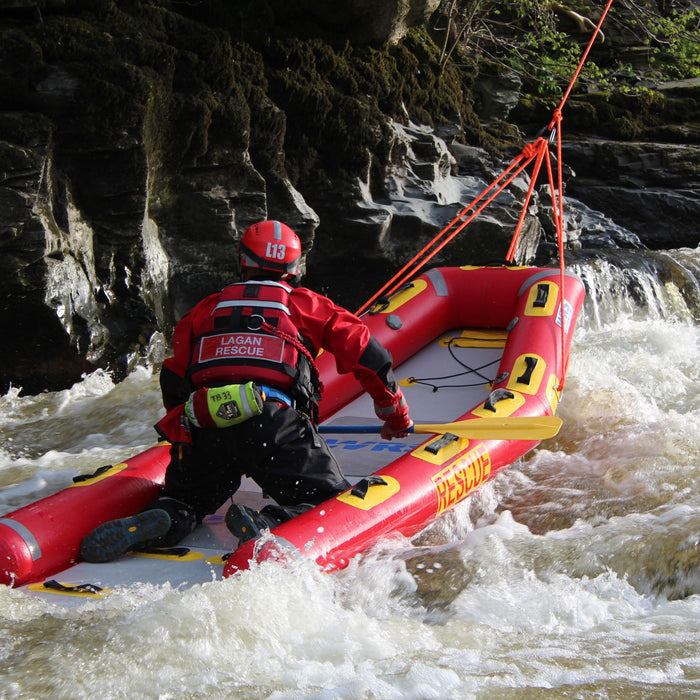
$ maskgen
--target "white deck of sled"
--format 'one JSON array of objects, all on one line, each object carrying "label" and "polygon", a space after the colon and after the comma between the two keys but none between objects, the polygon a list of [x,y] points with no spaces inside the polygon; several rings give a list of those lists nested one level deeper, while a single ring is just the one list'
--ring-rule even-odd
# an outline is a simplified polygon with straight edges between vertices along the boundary
[{"label": "white deck of sled", "polygon": [[[140,583],[159,585],[168,583],[173,587],[188,587],[222,578],[223,568],[221,556],[236,549],[236,539],[225,527],[224,516],[229,504],[225,503],[215,514],[208,517],[180,546],[190,549],[188,560],[129,554],[113,562],[102,564],[80,563],[48,578],[66,586],[93,584],[105,589],[118,589]],[[453,347],[452,351],[459,361],[453,358],[448,347],[437,340],[395,370],[397,380],[413,377],[440,385],[436,392],[429,384],[413,384],[403,388],[414,423],[440,423],[453,421],[487,398],[489,390],[487,381],[474,374],[461,374],[466,366],[480,369],[481,374],[491,379],[495,377],[503,348]],[[349,482],[353,483],[383,467],[431,436],[413,435],[403,440],[384,441],[378,434],[340,434],[324,433]],[[335,414],[325,425],[343,425],[378,424],[371,399],[364,394]],[[72,594],[45,589],[35,590],[36,586],[20,588],[28,594],[41,597],[61,605],[80,605],[96,596],[88,594]],[[245,478],[235,498],[239,502],[258,508],[264,504],[261,492],[252,480]],[[434,377],[451,378],[432,381]],[[444,335],[454,337],[458,331]]]}]

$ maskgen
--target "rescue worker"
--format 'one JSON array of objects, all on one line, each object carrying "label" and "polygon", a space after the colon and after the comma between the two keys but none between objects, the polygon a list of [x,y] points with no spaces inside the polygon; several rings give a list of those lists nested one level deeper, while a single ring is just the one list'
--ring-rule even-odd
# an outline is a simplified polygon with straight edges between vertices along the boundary
[{"label": "rescue worker", "polygon": [[206,515],[214,512],[237,491],[245,473],[278,505],[268,505],[259,512],[233,501],[225,517],[227,528],[243,542],[346,490],[350,486],[317,428],[317,404],[322,389],[313,358],[321,348],[333,354],[339,373],[352,372],[374,401],[376,415],[384,421],[381,434],[384,439],[404,438],[412,424],[405,400],[393,374],[391,355],[371,334],[360,318],[307,288],[293,288],[287,283],[298,274],[302,247],[296,233],[284,223],[270,220],[251,225],[241,237],[239,253],[242,280],[202,300],[177,324],[173,336],[173,356],[165,361],[159,378],[167,415],[155,427],[172,445],[162,495],[137,515],[105,523],[87,535],[81,546],[81,557],[90,562],[109,561],[134,548],[172,546],[189,534]]}]

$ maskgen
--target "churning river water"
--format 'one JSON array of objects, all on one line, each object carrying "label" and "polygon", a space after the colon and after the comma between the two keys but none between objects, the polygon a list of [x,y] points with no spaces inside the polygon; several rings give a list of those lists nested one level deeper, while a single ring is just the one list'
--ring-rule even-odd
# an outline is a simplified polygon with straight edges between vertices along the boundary
[{"label": "churning river water", "polygon": [[[286,569],[268,563],[235,578],[182,590],[136,585],[79,608],[65,609],[0,586],[0,698],[264,698],[281,699],[398,698],[700,698],[700,249],[666,253],[620,252],[574,264],[590,291],[576,331],[568,380],[558,414],[565,421],[561,431],[411,541],[391,540],[338,574],[321,575],[312,564]],[[67,391],[23,397],[13,388],[0,401],[0,516],[68,485],[73,476],[122,459],[154,443],[152,424],[162,415],[157,377],[142,367],[116,386],[106,374],[94,373]]]}]

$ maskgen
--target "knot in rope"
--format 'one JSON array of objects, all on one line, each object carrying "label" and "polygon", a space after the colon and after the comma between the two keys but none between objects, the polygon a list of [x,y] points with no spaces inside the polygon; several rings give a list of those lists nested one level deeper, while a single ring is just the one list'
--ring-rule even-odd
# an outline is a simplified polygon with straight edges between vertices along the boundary
[{"label": "knot in rope", "polygon": [[534,157],[537,153],[539,146],[538,141],[534,141],[526,144],[523,149],[522,154],[526,159],[530,159]]},{"label": "knot in rope", "polygon": [[550,131],[556,128],[557,125],[561,123],[562,119],[562,109],[560,105],[559,107],[555,108],[553,112],[553,116],[548,128]]}]

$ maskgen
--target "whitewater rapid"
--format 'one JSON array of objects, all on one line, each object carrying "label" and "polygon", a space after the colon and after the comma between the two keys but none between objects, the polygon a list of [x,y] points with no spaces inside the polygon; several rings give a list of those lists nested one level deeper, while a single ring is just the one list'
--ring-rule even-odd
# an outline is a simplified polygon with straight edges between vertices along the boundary
[{"label": "whitewater rapid", "polygon": [[[562,431],[412,540],[392,539],[336,575],[321,575],[310,562],[288,570],[266,563],[238,577],[181,590],[145,585],[128,587],[70,610],[0,586],[0,698],[315,698],[680,698],[700,696],[700,337],[699,250],[649,256],[635,253],[613,266],[603,259],[576,263],[590,291],[575,336],[567,383],[558,414],[564,421]],[[23,397],[13,388],[0,401],[0,516],[69,485],[73,476],[122,459],[154,444],[153,425],[162,414],[157,376],[148,368],[139,368],[118,385],[99,371],[66,391]]]}]

